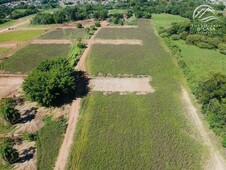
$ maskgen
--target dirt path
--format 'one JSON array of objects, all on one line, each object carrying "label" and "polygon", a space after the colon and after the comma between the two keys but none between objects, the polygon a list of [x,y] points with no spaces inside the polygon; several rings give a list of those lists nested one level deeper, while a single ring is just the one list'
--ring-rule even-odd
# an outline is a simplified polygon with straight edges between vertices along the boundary
[{"label": "dirt path", "polygon": [[101,24],[102,27],[98,28],[98,29],[93,36],[92,36],[87,45],[87,47],[84,51],[81,57],[80,58],[78,65],[77,64],[76,69],[86,71],[86,63],[85,65],[86,58],[91,48],[91,47],[95,40],[95,38],[97,34],[101,29],[101,28],[106,27],[108,23],[107,21],[103,21]]},{"label": "dirt path", "polygon": [[44,40],[40,39],[36,39],[32,41],[31,40],[30,44],[71,44],[73,43],[69,40],[65,40],[59,39],[54,40],[48,39],[50,40],[46,39]]},{"label": "dirt path", "polygon": [[76,99],[72,104],[69,116],[67,129],[66,132],[63,143],[62,143],[59,154],[57,160],[55,164],[54,170],[64,170],[66,166],[68,158],[70,151],[71,146],[73,142],[76,126],[78,119],[80,108],[80,100],[82,99]]},{"label": "dirt path", "polygon": [[186,105],[187,110],[192,120],[196,126],[203,140],[203,141],[208,148],[210,153],[210,158],[204,168],[210,170],[225,170],[226,168],[226,164],[222,156],[218,150],[214,148],[214,146],[207,131],[204,126],[202,122],[202,121],[198,115],[196,108],[193,106],[189,97],[188,93],[184,87],[182,87],[182,89],[183,99]]},{"label": "dirt path", "polygon": [[6,43],[8,42],[4,43],[0,43],[0,47],[3,48],[13,48],[17,47],[20,42],[12,42],[14,43],[10,42]]},{"label": "dirt path", "polygon": [[138,25],[126,25],[122,26],[107,26],[107,28],[123,28],[121,29],[128,28],[138,28]]},{"label": "dirt path", "polygon": [[95,44],[104,44],[119,45],[123,45],[121,44],[130,45],[143,45],[143,44],[142,40],[130,39],[120,39],[114,40],[116,39],[105,39],[107,40],[103,39],[96,39],[92,42]]},{"label": "dirt path", "polygon": [[[26,24],[30,22],[29,18],[28,20],[22,22],[14,25],[10,26],[11,28],[15,28],[22,25]],[[7,28],[0,30],[0,33],[7,31],[8,31],[8,28]]]},{"label": "dirt path", "polygon": [[122,92],[120,93],[129,92],[135,92],[139,94],[143,94],[152,93],[155,91],[151,86],[149,82],[150,82],[150,79],[148,78],[121,78],[103,77],[99,77],[97,78],[91,79],[89,83],[90,87],[92,90],[92,91],[111,92]]}]

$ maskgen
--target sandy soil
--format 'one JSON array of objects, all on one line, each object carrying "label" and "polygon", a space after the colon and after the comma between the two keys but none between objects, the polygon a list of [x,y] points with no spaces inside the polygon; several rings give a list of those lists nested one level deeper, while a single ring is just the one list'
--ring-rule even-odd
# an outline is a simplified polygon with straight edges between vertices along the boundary
[{"label": "sandy soil", "polygon": [[72,145],[75,132],[76,126],[78,119],[80,107],[80,99],[76,99],[72,104],[69,116],[68,124],[64,140],[61,146],[59,154],[55,165],[54,170],[64,170],[66,166],[68,158],[70,151],[71,145]]},{"label": "sandy soil", "polygon": [[0,76],[0,99],[6,97],[11,97],[17,94],[24,79],[24,76],[15,76],[17,75],[13,76],[13,75],[11,76]]},{"label": "sandy soil", "polygon": [[19,42],[14,42],[16,43],[12,42],[14,43],[10,42],[9,43],[5,42],[7,43],[0,43],[0,47],[3,48],[14,48],[18,46]]},{"label": "sandy soil", "polygon": [[52,39],[48,40],[46,39],[44,40],[40,39],[36,39],[32,41],[31,40],[30,44],[71,44],[73,43],[69,40],[60,40],[62,39],[56,40],[50,40]]},{"label": "sandy soil", "polygon": [[125,25],[121,26],[107,26],[107,28],[123,28],[121,29],[130,28],[138,28],[138,25]]},{"label": "sandy soil", "polygon": [[210,154],[210,157],[208,161],[204,168],[208,170],[224,170],[226,169],[226,165],[225,161],[220,153],[214,146],[207,131],[204,126],[200,117],[199,117],[196,109],[192,104],[188,93],[184,87],[182,87],[182,92],[183,96],[182,97],[184,102],[185,102],[188,113],[190,118],[197,128],[203,140],[203,141],[209,150]]},{"label": "sandy soil", "polygon": [[152,93],[155,91],[151,86],[149,82],[150,82],[150,79],[148,78],[121,78],[103,77],[98,77],[100,78],[95,78],[90,80],[90,87],[92,91],[111,92],[128,92],[147,93]]},{"label": "sandy soil", "polygon": [[124,44],[129,45],[141,45],[143,44],[142,40],[130,39],[116,39],[118,40],[112,39],[105,39],[107,40],[103,39],[96,39],[92,42],[95,44],[105,44],[120,45]]},{"label": "sandy soil", "polygon": [[16,145],[14,146],[17,150],[18,148],[19,154],[20,159],[17,164],[16,162],[14,165],[14,169],[19,170],[34,170],[38,169],[36,167],[37,162],[36,159],[35,142],[22,141],[24,142],[23,143],[19,145]]}]

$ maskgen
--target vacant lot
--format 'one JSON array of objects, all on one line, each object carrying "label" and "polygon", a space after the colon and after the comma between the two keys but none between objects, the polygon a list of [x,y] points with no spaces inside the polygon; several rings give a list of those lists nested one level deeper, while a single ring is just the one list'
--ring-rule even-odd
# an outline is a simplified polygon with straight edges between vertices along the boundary
[{"label": "vacant lot", "polygon": [[185,43],[187,42],[180,40],[182,41],[175,41],[175,42],[179,47],[181,49],[181,53],[183,57],[184,60],[191,70],[194,72],[198,79],[204,76],[208,76],[211,72],[219,72],[226,73],[226,55],[221,54],[219,51],[215,50],[202,49],[195,46],[189,45]]},{"label": "vacant lot", "polygon": [[0,33],[0,42],[15,41],[25,41],[30,40],[38,36],[45,31],[43,30],[21,30],[19,31],[11,31]]},{"label": "vacant lot", "polygon": [[48,59],[56,58],[57,57],[63,57],[67,55],[70,50],[71,46],[70,45],[60,44],[48,44],[43,45],[37,44],[31,44],[22,49],[18,51],[12,56],[6,60],[5,60],[1,63],[0,64],[0,70],[3,70],[11,72],[23,72],[25,73],[30,71],[30,70],[38,65],[40,61]]},{"label": "vacant lot", "polygon": [[[172,63],[172,57],[165,50],[158,38],[154,33],[154,30],[150,20],[139,20],[140,33],[139,37],[143,40],[143,45],[139,48],[133,46],[125,47],[129,54],[125,57],[125,52],[119,48],[120,53],[114,46],[109,47],[102,46],[104,52],[107,47],[108,52],[105,58],[99,56],[93,51],[100,47],[94,46],[90,59],[95,58],[99,61],[106,60],[99,63],[95,62],[88,65],[93,69],[94,63],[102,69],[104,63],[108,63],[110,57],[111,69],[105,67],[100,71],[116,74],[120,73],[137,74],[145,74],[152,77],[151,85],[156,90],[154,93],[142,96],[131,94],[122,96],[115,94],[105,96],[100,93],[91,93],[87,98],[83,100],[82,109],[78,126],[76,137],[68,167],[68,169],[83,169],[87,170],[102,169],[195,169],[201,169],[203,154],[202,145],[193,129],[184,116],[185,110],[181,101],[180,74],[180,70]],[[135,52],[134,47],[139,53],[130,58],[131,54]],[[97,68],[91,70],[95,75]],[[110,33],[110,38],[114,38]],[[120,59],[120,63],[115,61]],[[126,32],[126,36],[130,33]]]},{"label": "vacant lot", "polygon": [[188,19],[182,17],[177,15],[165,14],[154,14],[153,16],[153,20],[155,24],[157,29],[161,28],[159,27],[163,27],[165,28],[170,27],[173,22],[174,22],[188,21]]},{"label": "vacant lot", "polygon": [[97,36],[97,38],[102,39],[140,39],[140,30],[137,28],[114,28],[110,27],[112,28],[105,28],[101,29]]},{"label": "vacant lot", "polygon": [[80,37],[82,38],[83,36],[84,38],[85,32],[86,34],[85,29],[81,28],[82,29],[58,29],[48,33],[40,37],[42,39],[76,39]]}]

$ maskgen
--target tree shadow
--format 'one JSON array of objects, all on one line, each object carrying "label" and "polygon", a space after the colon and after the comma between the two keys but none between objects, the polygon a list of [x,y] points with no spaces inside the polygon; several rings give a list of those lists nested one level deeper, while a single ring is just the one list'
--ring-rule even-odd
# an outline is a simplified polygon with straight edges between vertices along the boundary
[{"label": "tree shadow", "polygon": [[21,154],[22,155],[18,160],[17,162],[19,163],[23,163],[30,160],[34,157],[35,151],[35,147],[32,146],[30,147],[29,148],[24,150]]},{"label": "tree shadow", "polygon": [[31,108],[25,111],[25,112],[21,117],[21,118],[18,123],[25,123],[30,121],[34,119],[37,112],[37,108],[33,107],[31,107]]},{"label": "tree shadow", "polygon": [[77,98],[81,98],[85,96],[89,93],[89,86],[88,88],[90,77],[89,79],[86,73],[87,72],[81,71],[76,71],[73,76],[74,76],[75,80],[76,88],[74,92],[70,95],[64,96],[62,96],[53,102],[55,107],[60,107],[65,104],[69,104],[74,100]]}]

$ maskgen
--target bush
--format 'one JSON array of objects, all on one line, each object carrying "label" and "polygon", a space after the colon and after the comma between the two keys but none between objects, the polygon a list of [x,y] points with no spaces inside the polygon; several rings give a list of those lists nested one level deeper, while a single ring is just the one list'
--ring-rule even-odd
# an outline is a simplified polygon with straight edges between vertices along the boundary
[{"label": "bush", "polygon": [[95,27],[101,27],[101,26],[100,22],[96,22],[95,25]]},{"label": "bush", "polygon": [[226,136],[224,136],[222,142],[222,146],[225,147],[226,147]]},{"label": "bush", "polygon": [[226,54],[226,50],[220,50],[220,53],[224,54],[225,56]]},{"label": "bush", "polygon": [[188,33],[184,31],[185,32],[180,33],[179,35],[181,39],[186,40],[186,39],[188,35]]},{"label": "bush", "polygon": [[221,43],[221,44],[218,45],[218,49],[221,50],[226,50],[226,44]]},{"label": "bush", "polygon": [[6,161],[11,164],[15,163],[18,159],[19,158],[19,154],[18,151],[9,144],[7,144],[9,143],[5,144],[2,146],[1,147],[1,152],[2,158]]},{"label": "bush", "polygon": [[51,60],[47,60],[40,63],[37,68],[34,69],[28,76],[25,80],[22,86],[27,98],[33,101],[37,101],[40,105],[45,106],[53,106],[61,104],[64,102],[68,102],[70,100],[74,97],[76,88],[75,72],[73,67],[71,66],[70,66],[69,62],[65,59],[59,58],[61,59]]},{"label": "bush", "polygon": [[212,49],[215,47],[213,46],[203,42],[201,42],[196,44],[199,48]]},{"label": "bush", "polygon": [[78,28],[82,28],[83,27],[81,23],[77,23],[76,26]]},{"label": "bush", "polygon": [[12,99],[2,99],[0,103],[0,113],[6,121],[10,123],[10,124],[14,124],[18,122],[20,119],[20,114],[19,112],[15,107],[14,103]]},{"label": "bush", "polygon": [[80,49],[86,48],[86,45],[83,43],[79,42],[78,44],[77,42],[77,47],[82,48]]},{"label": "bush", "polygon": [[172,40],[179,40],[180,38],[180,36],[175,34],[171,36]]}]

